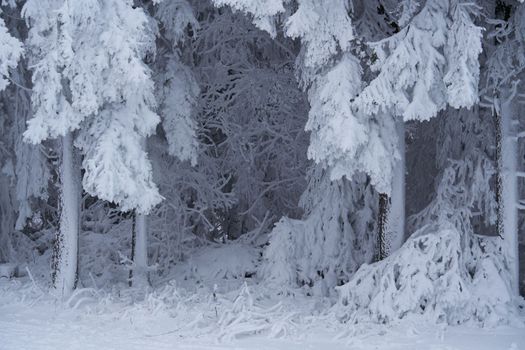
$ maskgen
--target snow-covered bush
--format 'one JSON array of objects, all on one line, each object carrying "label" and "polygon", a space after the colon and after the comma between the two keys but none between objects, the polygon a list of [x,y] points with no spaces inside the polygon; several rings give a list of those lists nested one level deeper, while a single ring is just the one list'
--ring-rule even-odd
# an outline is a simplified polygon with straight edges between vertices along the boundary
[{"label": "snow-covered bush", "polygon": [[284,216],[275,226],[271,233],[270,246],[264,251],[264,262],[261,268],[261,275],[273,284],[284,287],[295,286],[298,281],[298,266],[300,263],[296,257],[304,257],[303,250],[304,250],[305,226],[305,222],[300,220],[293,220]]},{"label": "snow-covered bush", "polygon": [[419,230],[395,253],[384,260],[370,265],[363,265],[346,285],[337,288],[339,295],[339,301],[334,307],[334,312],[341,321],[354,323],[365,322],[387,323],[414,315],[423,315],[431,321],[452,324],[470,322],[491,326],[514,321],[515,309],[513,305],[513,295],[509,282],[508,270],[504,265],[509,263],[502,259],[497,237],[484,237],[468,234],[467,245],[462,245],[462,234],[451,225],[429,225]]},{"label": "snow-covered bush", "polygon": [[118,283],[127,284],[129,267],[124,264],[124,258],[130,254],[131,248],[131,226],[128,219],[113,227],[107,234],[92,231],[84,232],[80,240],[80,262],[82,267],[79,270],[79,281],[81,286],[87,286],[97,288],[105,288]]},{"label": "snow-covered bush", "polygon": [[286,288],[307,285],[315,288],[311,291],[315,294],[328,295],[333,287],[345,283],[361,264],[371,262],[374,257],[375,246],[374,233],[374,205],[377,201],[377,195],[372,189],[366,176],[356,177],[352,183],[346,180],[331,181],[328,173],[319,167],[310,175],[311,179],[309,187],[301,199],[301,204],[306,213],[304,220],[295,220],[285,217],[276,224],[271,234],[270,244],[265,251],[261,274],[263,279],[283,292]]}]

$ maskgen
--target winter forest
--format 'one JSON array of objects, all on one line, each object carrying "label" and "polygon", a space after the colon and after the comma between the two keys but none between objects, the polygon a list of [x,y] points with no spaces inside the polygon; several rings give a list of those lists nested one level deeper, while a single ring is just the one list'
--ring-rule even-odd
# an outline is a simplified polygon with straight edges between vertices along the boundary
[{"label": "winter forest", "polygon": [[310,349],[525,350],[525,84],[525,3],[520,0],[0,0],[0,349]]}]

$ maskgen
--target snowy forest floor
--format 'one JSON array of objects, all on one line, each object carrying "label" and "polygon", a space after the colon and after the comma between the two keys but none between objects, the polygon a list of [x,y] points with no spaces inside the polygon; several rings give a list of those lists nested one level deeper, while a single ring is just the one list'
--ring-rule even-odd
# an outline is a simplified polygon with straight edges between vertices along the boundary
[{"label": "snowy forest floor", "polygon": [[[344,349],[369,350],[525,350],[525,329],[520,325],[495,328],[482,328],[466,325],[453,327],[433,324],[421,318],[407,319],[391,325],[363,324],[352,325],[341,323],[333,313],[334,298],[308,296],[309,290],[290,289],[286,295],[277,295],[275,291],[255,278],[244,278],[246,271],[256,271],[258,250],[252,247],[234,244],[200,248],[191,254],[191,259],[174,267],[170,278],[153,282],[155,288],[130,288],[123,281],[100,286],[100,281],[91,275],[67,301],[58,301],[49,287],[48,260],[33,263],[23,277],[11,279],[0,278],[0,350],[94,349],[101,350],[224,349],[331,350]],[[127,277],[127,271],[123,268],[115,271],[116,276]]]},{"label": "snowy forest floor", "polygon": [[65,303],[59,303],[51,296],[29,280],[7,281],[3,278],[0,282],[0,350],[78,349],[154,350],[169,349],[327,349],[471,350],[516,350],[525,349],[525,329],[509,327],[487,329],[464,326],[453,327],[437,326],[414,320],[401,322],[391,326],[369,325],[345,325],[319,311],[329,305],[320,300],[306,297],[280,297],[268,298],[252,291],[259,289],[255,284],[247,289],[240,284],[236,291],[213,296],[213,289],[204,286],[189,294],[171,284],[145,294],[138,290],[116,291],[103,295],[96,291],[88,289],[82,290]]}]

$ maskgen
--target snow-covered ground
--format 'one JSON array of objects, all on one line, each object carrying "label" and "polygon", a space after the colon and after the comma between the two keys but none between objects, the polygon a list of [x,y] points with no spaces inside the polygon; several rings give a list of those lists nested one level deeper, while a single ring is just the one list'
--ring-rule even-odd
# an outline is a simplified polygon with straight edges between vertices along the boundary
[{"label": "snow-covered ground", "polygon": [[516,326],[490,329],[482,329],[468,326],[450,327],[432,325],[416,320],[408,320],[389,326],[362,324],[353,326],[340,323],[326,311],[330,305],[329,301],[300,296],[268,297],[269,291],[262,292],[259,286],[237,280],[229,281],[228,288],[202,286],[190,292],[172,282],[147,293],[137,290],[123,288],[104,293],[90,289],[82,289],[65,303],[57,301],[40,286],[27,278],[15,280],[0,279],[0,350],[87,349],[143,350],[180,349],[324,349],[481,350],[514,350],[525,349],[525,329]]}]

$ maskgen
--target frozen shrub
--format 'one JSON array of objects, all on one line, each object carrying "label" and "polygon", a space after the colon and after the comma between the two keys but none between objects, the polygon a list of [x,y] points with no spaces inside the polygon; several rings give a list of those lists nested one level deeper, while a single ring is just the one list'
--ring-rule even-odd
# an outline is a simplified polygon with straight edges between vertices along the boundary
[{"label": "frozen shrub", "polygon": [[372,261],[375,248],[374,231],[375,203],[377,203],[377,197],[365,175],[355,177],[353,182],[345,180],[331,181],[327,173],[318,169],[311,173],[309,187],[301,199],[301,204],[305,211],[305,216],[303,220],[283,218],[275,225],[270,237],[270,244],[265,251],[261,274],[263,279],[280,291],[287,288],[307,285],[314,288],[310,292],[328,296],[335,286],[345,283],[361,264]]},{"label": "frozen shrub", "polygon": [[513,294],[509,284],[508,270],[504,265],[508,263],[498,253],[498,237],[484,237],[468,234],[465,245],[461,244],[461,234],[451,226],[426,226],[417,232],[394,254],[382,261],[369,265],[363,265],[346,285],[337,288],[339,295],[339,302],[333,307],[340,321],[353,323],[364,322],[387,323],[414,315],[422,315],[433,321],[451,324],[460,324],[471,321],[478,324],[493,326],[511,322],[514,318]]}]

